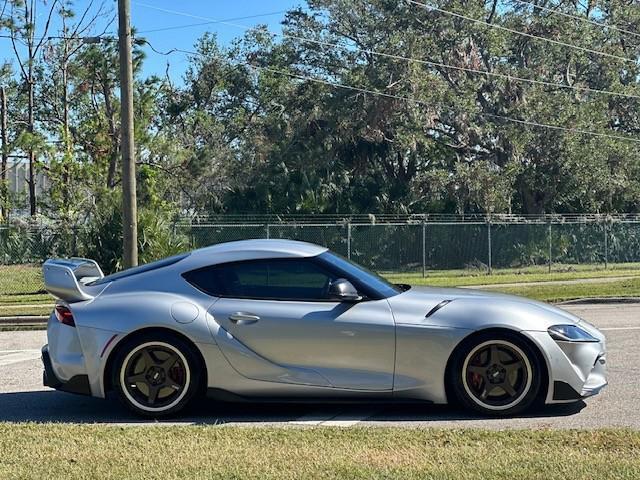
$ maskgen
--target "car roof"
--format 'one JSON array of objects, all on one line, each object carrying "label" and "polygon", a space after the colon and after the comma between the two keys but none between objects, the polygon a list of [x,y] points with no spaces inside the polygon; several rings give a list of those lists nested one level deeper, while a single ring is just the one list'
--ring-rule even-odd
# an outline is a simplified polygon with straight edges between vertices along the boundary
[{"label": "car roof", "polygon": [[256,239],[254,240],[244,240],[218,244],[192,251],[191,256],[198,259],[202,259],[211,260],[215,258],[221,260],[226,256],[245,259],[275,257],[313,257],[322,254],[329,249],[310,243],[292,240],[274,239]]},{"label": "car roof", "polygon": [[[181,273],[218,264],[241,261],[275,258],[302,258],[318,256],[329,249],[314,244],[291,240],[269,239],[259,239],[257,240],[245,240],[218,244],[206,247],[129,269],[107,276],[86,286],[89,289],[119,280],[124,280],[123,289],[130,288],[130,282],[144,281],[146,288],[150,286],[150,278],[158,278],[160,283],[167,283],[163,276],[170,271]],[[110,287],[110,293],[114,291],[114,287]]]}]

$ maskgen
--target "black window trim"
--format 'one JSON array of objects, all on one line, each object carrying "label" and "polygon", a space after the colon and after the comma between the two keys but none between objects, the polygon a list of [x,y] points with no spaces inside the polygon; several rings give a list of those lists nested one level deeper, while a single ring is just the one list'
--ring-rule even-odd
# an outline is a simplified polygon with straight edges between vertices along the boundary
[{"label": "black window trim", "polygon": [[327,252],[325,252],[314,257],[309,257],[317,264],[332,272],[340,278],[346,279],[352,283],[360,295],[361,295],[367,300],[380,300],[388,298],[372,287],[363,282],[358,278],[345,271],[338,268],[333,264],[324,260],[321,256]]},{"label": "black window trim", "polygon": [[363,288],[361,283],[356,279],[351,278],[351,276],[327,263],[318,260],[318,256],[312,257],[268,257],[256,259],[240,260],[213,264],[187,271],[181,274],[182,278],[190,285],[208,296],[216,298],[226,298],[242,300],[271,301],[293,302],[314,303],[340,303],[340,300],[330,299],[312,299],[290,298],[270,297],[238,296],[214,294],[206,291],[188,280],[189,274],[221,266],[229,266],[259,262],[270,261],[294,261],[308,261],[312,263],[322,271],[330,276],[338,278],[344,278],[348,280],[355,286],[362,298],[361,302],[380,299],[378,294],[371,295],[372,289],[367,287]]}]

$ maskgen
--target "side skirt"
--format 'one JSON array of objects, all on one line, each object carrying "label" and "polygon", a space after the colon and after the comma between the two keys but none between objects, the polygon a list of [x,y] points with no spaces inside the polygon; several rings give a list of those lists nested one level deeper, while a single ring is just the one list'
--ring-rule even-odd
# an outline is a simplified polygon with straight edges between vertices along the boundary
[{"label": "side skirt", "polygon": [[374,394],[349,397],[348,396],[322,397],[305,396],[293,397],[280,396],[264,397],[243,396],[223,389],[215,388],[208,388],[206,394],[207,398],[222,402],[231,403],[275,403],[320,404],[363,404],[367,403],[384,404],[396,404],[400,403],[411,404],[433,404],[433,402],[427,400],[415,399],[394,398],[387,395],[383,396],[377,396]]}]

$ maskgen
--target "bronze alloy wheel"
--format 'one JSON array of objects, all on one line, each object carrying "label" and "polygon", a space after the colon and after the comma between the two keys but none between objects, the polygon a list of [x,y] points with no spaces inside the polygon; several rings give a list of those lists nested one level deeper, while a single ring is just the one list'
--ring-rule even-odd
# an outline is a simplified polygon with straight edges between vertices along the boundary
[{"label": "bronze alloy wheel", "polygon": [[161,343],[151,343],[142,345],[128,355],[122,374],[123,387],[128,397],[141,408],[154,409],[165,409],[169,408],[179,401],[189,382],[190,372],[186,361],[180,352],[170,345]]},{"label": "bronze alloy wheel", "polygon": [[517,334],[506,332],[487,332],[469,338],[457,349],[451,364],[449,380],[450,393],[463,405],[488,415],[510,415],[524,411],[538,399],[542,386],[542,377],[543,369],[537,355],[527,342]]},{"label": "bronze alloy wheel", "polygon": [[492,340],[477,345],[467,356],[464,365],[463,383],[466,391],[481,407],[491,410],[500,410],[510,408],[518,403],[526,394],[531,386],[532,376],[532,368],[529,360],[524,352],[516,345],[503,340]]},{"label": "bronze alloy wheel", "polygon": [[126,340],[117,353],[114,362],[112,386],[125,405],[137,413],[147,416],[156,417],[174,414],[183,409],[197,393],[203,371],[198,356],[191,345],[182,339],[163,333],[143,335]]}]

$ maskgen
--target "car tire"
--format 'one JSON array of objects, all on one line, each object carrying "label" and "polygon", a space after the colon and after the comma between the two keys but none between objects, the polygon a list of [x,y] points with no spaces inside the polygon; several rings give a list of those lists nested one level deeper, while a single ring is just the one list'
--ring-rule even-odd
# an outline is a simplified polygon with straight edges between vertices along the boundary
[{"label": "car tire", "polygon": [[116,353],[111,374],[112,387],[120,400],[128,409],[141,416],[158,418],[174,415],[184,410],[194,398],[199,390],[201,379],[201,361],[191,345],[177,336],[162,332],[157,332],[135,336],[125,340]]},{"label": "car tire", "polygon": [[512,416],[523,412],[530,408],[537,400],[542,386],[542,375],[543,369],[538,356],[532,347],[517,334],[508,332],[500,333],[491,332],[474,336],[463,342],[455,352],[448,372],[450,392],[458,403],[467,408],[472,409],[485,415],[498,416]]}]

